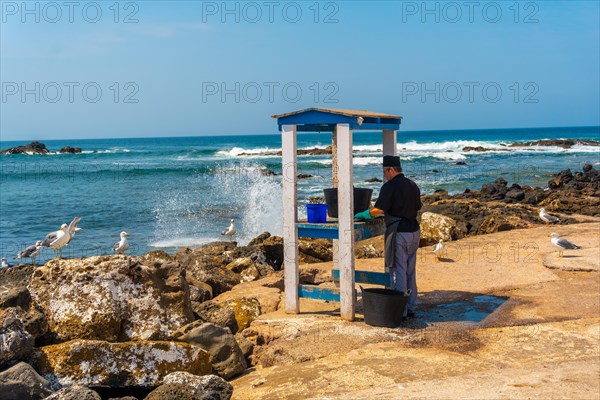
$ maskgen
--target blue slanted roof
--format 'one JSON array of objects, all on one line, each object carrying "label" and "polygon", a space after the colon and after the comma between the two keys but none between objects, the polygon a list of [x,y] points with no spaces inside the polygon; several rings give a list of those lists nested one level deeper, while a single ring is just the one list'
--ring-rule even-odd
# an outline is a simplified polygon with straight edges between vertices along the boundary
[{"label": "blue slanted roof", "polygon": [[374,112],[363,110],[357,110],[322,108],[307,108],[302,110],[271,116],[277,119],[278,127],[280,131],[282,125],[296,125],[299,132],[333,132],[335,125],[341,123],[345,123],[349,124],[351,130],[398,130],[403,117],[394,115]]}]

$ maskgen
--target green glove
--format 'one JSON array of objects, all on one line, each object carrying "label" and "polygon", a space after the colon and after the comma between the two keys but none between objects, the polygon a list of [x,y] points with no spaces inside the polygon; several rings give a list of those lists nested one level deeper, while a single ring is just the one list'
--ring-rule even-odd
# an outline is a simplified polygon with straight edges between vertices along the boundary
[{"label": "green glove", "polygon": [[357,219],[363,219],[368,220],[372,219],[371,215],[370,214],[370,210],[368,209],[366,210],[358,213],[354,215],[354,218]]}]

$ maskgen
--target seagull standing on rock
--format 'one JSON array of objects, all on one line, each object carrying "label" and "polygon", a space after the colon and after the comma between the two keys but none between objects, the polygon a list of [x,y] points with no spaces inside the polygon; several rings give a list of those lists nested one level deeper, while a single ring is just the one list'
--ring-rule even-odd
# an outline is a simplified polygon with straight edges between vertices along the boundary
[{"label": "seagull standing on rock", "polygon": [[551,243],[555,246],[559,248],[559,252],[558,257],[562,257],[563,255],[563,251],[567,249],[580,249],[580,246],[578,246],[567,240],[562,238],[556,233],[551,233]]},{"label": "seagull standing on rock", "polygon": [[542,220],[547,223],[553,223],[558,222],[561,220],[560,219],[550,214],[546,213],[545,208],[541,208],[539,212],[539,215]]},{"label": "seagull standing on rock", "polygon": [[120,241],[115,243],[112,250],[119,254],[124,254],[126,250],[127,251],[129,247],[127,239],[128,233],[124,231],[120,233]]},{"label": "seagull standing on rock", "polygon": [[433,251],[436,257],[436,261],[440,262],[439,261],[442,259],[443,254],[445,250],[445,246],[442,239],[440,239],[438,243],[434,246]]},{"label": "seagull standing on rock", "polygon": [[222,235],[227,236],[231,238],[237,231],[234,225],[234,219],[232,219],[231,218],[229,227],[224,230],[221,234]]},{"label": "seagull standing on rock", "polygon": [[18,253],[15,257],[15,259],[27,258],[31,258],[32,260],[32,265],[36,266],[35,261],[35,259],[41,252],[43,248],[43,242],[41,241],[37,241],[34,245],[30,246],[23,250]]},{"label": "seagull standing on rock", "polygon": [[56,249],[59,249],[59,257],[62,258],[62,248],[70,241],[71,237],[68,228],[67,224],[62,224],[60,230],[48,234],[42,244],[43,247],[48,247],[53,248],[54,252],[54,258],[56,258]]},{"label": "seagull standing on rock", "polygon": [[13,266],[7,263],[7,259],[5,258],[1,258],[1,267],[3,268],[7,268]]}]

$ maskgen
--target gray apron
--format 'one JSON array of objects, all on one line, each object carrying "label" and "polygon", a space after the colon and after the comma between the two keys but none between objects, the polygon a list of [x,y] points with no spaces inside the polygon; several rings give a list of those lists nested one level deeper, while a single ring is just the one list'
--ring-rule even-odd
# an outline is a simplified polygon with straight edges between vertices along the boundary
[{"label": "gray apron", "polygon": [[397,225],[403,218],[391,216],[386,213],[384,215],[384,219],[386,226],[386,230],[384,236],[384,262],[385,272],[389,273],[394,266],[396,245],[396,241]]}]

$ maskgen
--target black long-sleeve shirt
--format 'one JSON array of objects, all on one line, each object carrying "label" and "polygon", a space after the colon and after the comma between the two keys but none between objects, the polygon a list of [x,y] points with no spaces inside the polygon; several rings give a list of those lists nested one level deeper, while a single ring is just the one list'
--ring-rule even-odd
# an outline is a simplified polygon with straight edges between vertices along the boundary
[{"label": "black long-sleeve shirt", "polygon": [[417,212],[422,206],[420,198],[420,190],[415,182],[407,178],[402,174],[398,174],[382,186],[375,207],[384,211],[384,213],[396,217],[403,218],[398,224],[397,232],[415,232],[420,228],[417,219]]}]

